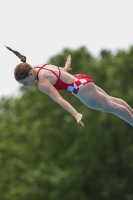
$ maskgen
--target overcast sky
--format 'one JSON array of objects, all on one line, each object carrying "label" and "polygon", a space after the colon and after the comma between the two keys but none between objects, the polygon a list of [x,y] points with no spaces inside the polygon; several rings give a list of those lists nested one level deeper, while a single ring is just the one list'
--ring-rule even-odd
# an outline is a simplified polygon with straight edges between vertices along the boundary
[{"label": "overcast sky", "polygon": [[76,49],[84,45],[93,56],[98,56],[101,49],[108,49],[114,52],[120,49],[127,50],[133,43],[133,0],[0,0],[0,64],[0,97],[14,95],[16,94],[20,85],[15,81],[13,73],[15,66],[20,63],[19,59],[4,47],[4,44],[14,49],[27,56],[27,62],[34,65],[47,61],[50,57],[62,52],[64,48]]}]

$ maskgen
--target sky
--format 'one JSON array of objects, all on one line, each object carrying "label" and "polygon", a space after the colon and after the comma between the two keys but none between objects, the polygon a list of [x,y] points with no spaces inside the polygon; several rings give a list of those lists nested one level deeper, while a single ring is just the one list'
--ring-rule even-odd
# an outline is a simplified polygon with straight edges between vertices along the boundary
[{"label": "sky", "polygon": [[128,50],[133,44],[133,13],[132,6],[133,0],[59,0],[1,0],[0,3],[0,73],[0,98],[13,95],[14,96],[18,94],[20,85],[16,81],[14,78],[14,67],[21,62],[12,52],[10,52],[3,46],[6,45],[19,52],[26,55],[28,63],[33,66],[40,63],[47,62],[49,58],[62,52],[66,47],[75,50],[84,45],[93,56],[97,57],[102,49],[107,49],[113,52],[117,52],[119,50]]}]

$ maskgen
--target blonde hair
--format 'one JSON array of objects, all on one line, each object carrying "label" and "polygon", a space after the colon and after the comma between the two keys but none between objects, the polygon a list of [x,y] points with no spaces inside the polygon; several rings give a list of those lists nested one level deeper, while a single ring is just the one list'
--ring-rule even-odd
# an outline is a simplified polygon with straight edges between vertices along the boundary
[{"label": "blonde hair", "polygon": [[17,51],[14,50],[7,46],[5,46],[8,50],[12,51],[15,55],[19,57],[22,62],[22,63],[19,64],[15,67],[14,72],[14,76],[17,81],[21,80],[27,77],[28,75],[29,77],[29,71],[33,68],[27,63],[26,62],[26,56],[25,56],[21,54]]}]

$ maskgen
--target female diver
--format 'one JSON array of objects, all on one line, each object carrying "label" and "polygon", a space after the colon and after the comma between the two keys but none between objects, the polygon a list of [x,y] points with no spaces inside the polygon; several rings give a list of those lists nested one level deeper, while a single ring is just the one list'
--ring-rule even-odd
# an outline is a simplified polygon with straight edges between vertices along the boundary
[{"label": "female diver", "polygon": [[67,72],[67,71],[71,70],[70,65],[71,67],[71,58],[70,54],[67,58],[64,68],[60,67],[50,64],[42,64],[31,67],[26,61],[26,57],[18,52],[6,46],[6,48],[13,52],[17,56],[19,57],[22,62],[15,67],[14,74],[16,80],[21,84],[25,86],[34,86],[35,81],[38,81],[38,86],[39,90],[47,94],[56,102],[66,110],[74,116],[77,122],[84,126],[82,119],[82,114],[78,113],[59,93],[58,90],[64,90],[73,94],[81,100],[87,107],[116,115],[117,116],[133,126],[133,110],[126,102],[121,99],[115,98],[106,94],[102,89],[95,85],[91,77],[85,74],[77,74],[73,75]]}]

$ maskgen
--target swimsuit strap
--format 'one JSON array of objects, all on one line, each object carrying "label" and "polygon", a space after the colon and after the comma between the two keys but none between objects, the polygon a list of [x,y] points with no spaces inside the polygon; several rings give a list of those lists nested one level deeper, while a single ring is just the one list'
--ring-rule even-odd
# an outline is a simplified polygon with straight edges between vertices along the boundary
[{"label": "swimsuit strap", "polygon": [[43,69],[43,67],[44,67],[48,64],[45,64],[41,67],[33,67],[35,68],[39,68],[39,69],[36,75],[37,77],[38,80],[38,75],[41,69]]},{"label": "swimsuit strap", "polygon": [[44,67],[49,64],[45,64],[41,67],[33,67],[35,68],[39,68],[38,72],[37,73],[37,78],[38,80],[38,75],[41,69],[47,70],[50,71],[55,74],[55,75],[59,80],[60,78],[60,76],[61,72],[59,66],[58,68],[59,72],[59,76],[53,71],[49,69],[45,68]]},{"label": "swimsuit strap", "polygon": [[60,79],[61,71],[59,67],[58,66],[59,74],[58,79]]}]

